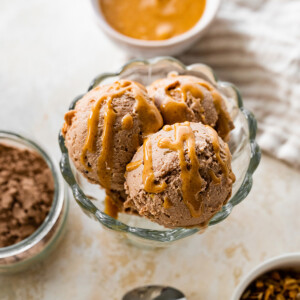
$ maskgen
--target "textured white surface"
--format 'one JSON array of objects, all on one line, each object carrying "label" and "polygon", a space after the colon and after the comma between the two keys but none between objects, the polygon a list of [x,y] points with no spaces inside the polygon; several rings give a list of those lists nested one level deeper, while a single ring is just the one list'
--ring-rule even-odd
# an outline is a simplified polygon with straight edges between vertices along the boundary
[{"label": "textured white surface", "polygon": [[[17,275],[0,277],[0,299],[18,300],[22,299],[72,299],[119,300],[126,290],[138,285],[161,283],[175,286],[183,290],[187,295],[189,300],[229,300],[233,290],[241,276],[262,260],[281,253],[300,250],[299,230],[300,226],[299,210],[300,174],[274,159],[264,156],[261,164],[254,178],[254,187],[248,198],[234,210],[231,216],[220,225],[215,226],[202,235],[195,236],[164,250],[144,250],[127,245],[84,215],[75,202],[71,200],[71,206],[67,234],[57,250],[41,265],[34,270]],[[109,43],[96,26],[91,16],[90,1],[78,0],[45,1],[31,0],[24,1],[10,0],[0,0],[0,128],[21,131],[36,138],[59,160],[57,134],[62,122],[64,113],[73,97],[85,91],[90,81],[96,74],[114,69],[119,66],[123,59],[123,53]]]}]

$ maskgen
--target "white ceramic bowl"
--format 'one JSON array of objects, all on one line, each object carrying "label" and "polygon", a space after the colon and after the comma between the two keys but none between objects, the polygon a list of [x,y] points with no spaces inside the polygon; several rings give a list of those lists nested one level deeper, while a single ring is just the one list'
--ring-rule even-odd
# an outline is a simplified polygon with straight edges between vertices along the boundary
[{"label": "white ceramic bowl", "polygon": [[296,270],[300,270],[300,253],[291,253],[275,257],[264,262],[255,268],[248,274],[243,278],[238,286],[235,291],[231,300],[239,300],[245,290],[253,280],[267,272],[278,269],[287,269],[291,268]]},{"label": "white ceramic bowl", "polygon": [[103,15],[99,4],[99,0],[91,0],[97,22],[101,29],[106,33],[108,37],[131,54],[138,55],[142,57],[149,57],[161,55],[176,55],[191,47],[203,34],[214,19],[220,5],[221,0],[212,0],[206,1],[206,4],[204,12],[197,24],[187,32],[166,40],[156,41],[149,41],[132,38],[122,34],[117,31],[108,24]]}]

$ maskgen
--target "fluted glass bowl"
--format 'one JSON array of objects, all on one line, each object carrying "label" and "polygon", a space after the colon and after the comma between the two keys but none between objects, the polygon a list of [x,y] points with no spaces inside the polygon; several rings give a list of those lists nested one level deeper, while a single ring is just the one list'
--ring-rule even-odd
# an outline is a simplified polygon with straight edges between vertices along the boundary
[{"label": "fluted glass bowl", "polygon": [[[259,163],[260,159],[260,150],[255,140],[257,125],[253,114],[243,107],[242,99],[237,89],[232,84],[217,80],[212,69],[206,65],[200,64],[195,64],[188,66],[183,65],[180,61],[170,57],[160,57],[148,60],[137,60],[131,61],[122,67],[120,71],[115,73],[105,73],[98,76],[93,80],[88,90],[89,90],[100,84],[104,84],[111,83],[119,79],[128,79],[137,81],[147,86],[155,80],[161,78],[166,77],[169,72],[174,71],[186,75],[193,75],[205,79],[215,86],[224,97],[227,103],[229,112],[234,122],[235,128],[231,133],[230,139],[228,144],[232,155],[232,169],[236,176],[236,181],[233,186],[232,197],[210,221],[209,226],[214,225],[225,219],[236,205],[246,198],[252,186],[252,175]],[[95,219],[107,228],[117,232],[121,233],[131,240],[150,245],[160,246],[164,246],[170,243],[192,235],[200,231],[201,228],[184,229],[184,228],[168,229],[141,217],[124,214],[120,214],[117,220],[103,213],[105,192],[98,185],[90,184],[75,168],[70,160],[63,136],[59,134],[59,142],[62,154],[62,158],[60,164],[62,174],[72,190],[75,199],[86,214]],[[76,102],[83,96],[81,95],[74,99],[69,108],[74,109]]]}]

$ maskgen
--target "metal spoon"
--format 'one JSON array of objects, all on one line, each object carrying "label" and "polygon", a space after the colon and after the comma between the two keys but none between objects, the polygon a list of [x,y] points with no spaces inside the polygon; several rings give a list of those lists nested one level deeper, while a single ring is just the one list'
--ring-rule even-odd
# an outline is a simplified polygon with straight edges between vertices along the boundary
[{"label": "metal spoon", "polygon": [[153,285],[149,286],[139,287],[128,292],[124,295],[122,300],[187,300],[182,292],[174,288],[170,287],[162,286]]}]

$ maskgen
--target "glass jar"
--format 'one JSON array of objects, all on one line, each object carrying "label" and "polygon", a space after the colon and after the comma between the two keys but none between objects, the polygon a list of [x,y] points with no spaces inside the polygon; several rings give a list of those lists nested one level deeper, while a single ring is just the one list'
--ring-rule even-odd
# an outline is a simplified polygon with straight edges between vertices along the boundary
[{"label": "glass jar", "polygon": [[[230,200],[214,216],[210,221],[208,226],[214,225],[225,219],[236,205],[246,198],[252,186],[252,175],[259,163],[260,159],[260,150],[255,140],[257,127],[255,118],[251,112],[244,108],[242,99],[236,87],[230,83],[219,81],[210,67],[203,64],[197,64],[186,66],[179,61],[171,57],[159,57],[149,60],[133,60],[121,67],[120,71],[115,73],[105,73],[100,75],[93,80],[88,91],[100,84],[104,84],[111,83],[120,79],[125,79],[134,80],[141,83],[146,86],[150,84],[155,80],[166,77],[171,72],[176,72],[181,75],[192,75],[203,79],[210,82],[222,95],[226,102],[228,110],[234,122],[235,128],[231,133],[228,144],[232,155],[232,168],[236,178]],[[156,247],[167,246],[173,242],[190,236],[204,229],[205,228],[182,228],[168,229],[141,217],[121,213],[117,220],[105,214],[103,205],[105,193],[99,186],[91,184],[75,169],[69,156],[68,151],[65,145],[64,137],[60,133],[59,142],[62,153],[61,165],[61,171],[65,179],[71,188],[75,199],[86,214],[95,219],[107,228],[112,230],[122,236],[126,236],[129,240],[139,244]],[[74,109],[76,102],[83,96],[79,96],[74,99],[69,108]]]},{"label": "glass jar", "polygon": [[68,191],[60,175],[57,165],[53,159],[49,157],[47,153],[36,143],[22,136],[15,133],[4,131],[0,131],[0,143],[24,149],[28,149],[38,153],[45,161],[51,170],[54,182],[54,198],[49,213],[41,225],[35,232],[25,239],[17,243],[7,247],[0,248],[0,273],[8,273],[20,271],[45,258],[58,243],[64,231],[68,210]]}]

